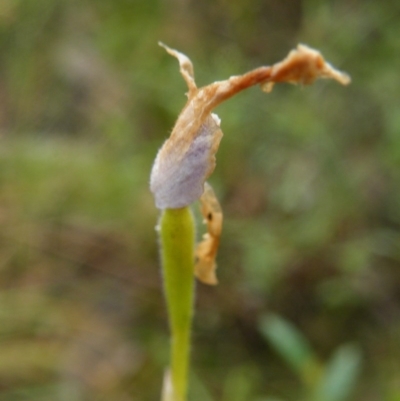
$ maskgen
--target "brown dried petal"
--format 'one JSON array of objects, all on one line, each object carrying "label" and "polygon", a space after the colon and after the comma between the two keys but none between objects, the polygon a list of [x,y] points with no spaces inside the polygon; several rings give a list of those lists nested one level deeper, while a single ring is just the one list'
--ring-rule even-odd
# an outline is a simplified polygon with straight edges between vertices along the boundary
[{"label": "brown dried petal", "polygon": [[203,240],[197,246],[195,254],[197,258],[195,268],[195,275],[203,283],[211,285],[216,285],[218,282],[215,271],[217,266],[215,261],[219,245],[223,221],[223,215],[221,207],[211,186],[206,181],[204,188],[204,192],[200,199],[202,216],[204,217],[204,221],[207,225],[207,233],[203,236]]},{"label": "brown dried petal", "polygon": [[349,75],[337,70],[324,60],[320,52],[305,45],[299,44],[296,49],[291,51],[286,58],[282,61],[273,65],[271,71],[271,76],[268,80],[261,84],[264,91],[270,92],[274,83],[284,82],[307,85],[312,84],[317,78],[323,78],[334,79],[343,85],[349,84],[351,80]]},{"label": "brown dried petal", "polygon": [[191,61],[187,56],[182,53],[170,48],[161,42],[158,44],[165,49],[169,54],[177,58],[179,62],[181,75],[182,75],[188,86],[189,90],[189,98],[191,93],[192,92],[196,92],[197,88],[194,77],[194,70],[193,65]]}]

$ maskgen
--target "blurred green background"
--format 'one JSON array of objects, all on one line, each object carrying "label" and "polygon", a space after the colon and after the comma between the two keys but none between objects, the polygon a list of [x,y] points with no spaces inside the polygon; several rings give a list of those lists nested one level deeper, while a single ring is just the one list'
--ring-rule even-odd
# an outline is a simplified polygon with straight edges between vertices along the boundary
[{"label": "blurred green background", "polygon": [[281,0],[0,0],[0,401],[29,400],[53,401],[136,400],[159,400],[163,371],[168,361],[168,329],[159,266],[155,227],[158,216],[147,183],[155,153],[167,137],[185,101],[186,87],[178,72],[178,63],[156,44],[160,40],[192,57],[199,86],[279,60],[300,41],[318,49],[336,66],[350,73],[354,81],[348,88],[321,80],[311,87],[276,86],[268,96],[255,87],[217,108],[225,135],[218,154],[216,170],[210,180],[224,207],[225,223],[218,263],[219,285],[212,288],[198,284],[192,358],[191,401],[343,400],[400,401],[400,3],[395,0]]}]

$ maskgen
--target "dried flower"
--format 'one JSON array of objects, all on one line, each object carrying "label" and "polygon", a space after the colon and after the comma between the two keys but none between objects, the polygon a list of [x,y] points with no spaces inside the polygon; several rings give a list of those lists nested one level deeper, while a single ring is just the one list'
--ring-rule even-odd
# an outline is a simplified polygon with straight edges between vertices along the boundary
[{"label": "dried flower", "polygon": [[183,54],[166,46],[161,44],[169,53],[178,59],[180,66],[180,71],[188,86],[188,101],[179,116],[171,134],[158,153],[151,172],[150,187],[154,195],[157,208],[161,209],[184,207],[199,199],[203,191],[204,183],[215,168],[215,155],[217,151],[223,134],[220,128],[220,119],[211,111],[219,104],[239,92],[253,85],[260,84],[263,90],[270,91],[274,83],[285,82],[308,85],[318,78],[332,78],[345,85],[350,82],[349,76],[335,69],[325,61],[319,52],[304,45],[299,45],[296,50],[292,50],[284,60],[272,66],[261,67],[239,76],[234,76],[224,81],[218,81],[202,88],[197,88],[194,78],[193,66],[189,58]]},{"label": "dried flower", "polygon": [[[218,81],[201,88],[197,88],[194,77],[193,65],[187,56],[160,43],[170,54],[178,59],[181,73],[188,86],[188,100],[177,120],[170,136],[159,151],[153,165],[150,181],[150,188],[154,195],[157,209],[175,209],[187,206],[202,197],[206,180],[214,170],[216,163],[215,156],[223,134],[220,128],[220,120],[216,114],[212,114],[212,110],[221,103],[246,88],[259,84],[264,91],[270,92],[275,83],[286,82],[307,85],[312,83],[318,78],[332,78],[344,85],[350,84],[350,76],[337,70],[327,63],[318,51],[301,44],[282,61],[271,66],[263,66],[239,76],[233,76],[223,81]],[[201,200],[203,213],[207,222],[208,234],[197,248],[197,261],[196,275],[204,281],[214,285],[217,281],[215,275],[215,260],[222,223],[222,212],[211,189],[207,188]],[[216,223],[207,219],[208,209],[212,210],[212,216],[220,220],[218,231],[213,231]]]}]

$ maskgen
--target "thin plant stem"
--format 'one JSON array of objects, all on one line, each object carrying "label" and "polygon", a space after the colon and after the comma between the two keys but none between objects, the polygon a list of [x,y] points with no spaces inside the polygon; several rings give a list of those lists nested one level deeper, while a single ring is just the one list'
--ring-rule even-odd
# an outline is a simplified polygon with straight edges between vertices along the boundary
[{"label": "thin plant stem", "polygon": [[171,357],[170,374],[173,393],[173,401],[185,401],[188,387],[188,371],[190,348],[190,340],[193,311],[194,287],[194,260],[195,226],[193,215],[189,207],[175,209],[165,209],[162,214],[159,228],[160,232],[162,265],[165,291],[171,334]]}]

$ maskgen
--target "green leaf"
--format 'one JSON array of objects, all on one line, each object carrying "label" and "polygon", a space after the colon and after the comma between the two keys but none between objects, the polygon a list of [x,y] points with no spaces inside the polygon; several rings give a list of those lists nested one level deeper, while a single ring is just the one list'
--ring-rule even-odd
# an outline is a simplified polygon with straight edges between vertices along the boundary
[{"label": "green leaf", "polygon": [[355,385],[361,366],[361,353],[358,347],[353,345],[344,345],[339,348],[332,357],[318,386],[317,387],[314,399],[317,401],[344,401],[350,394]]},{"label": "green leaf", "polygon": [[276,315],[270,315],[261,319],[260,326],[260,330],[275,349],[285,360],[300,377],[307,386],[311,386],[318,381],[320,370],[320,364],[318,360],[305,337],[291,324],[280,317]]}]

